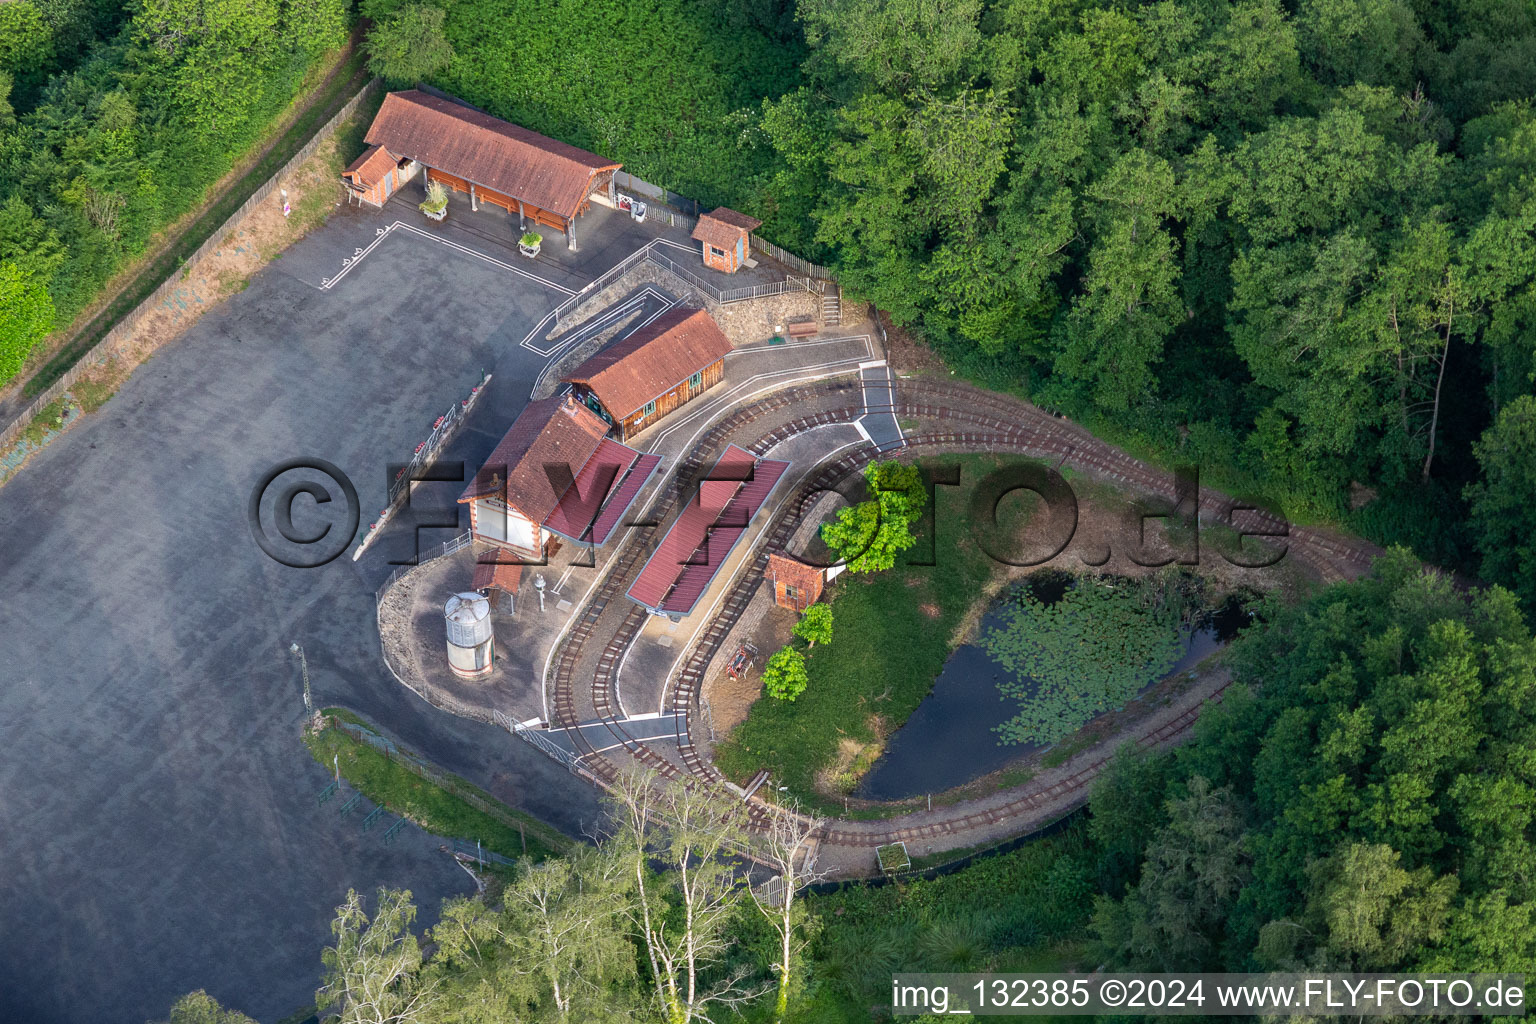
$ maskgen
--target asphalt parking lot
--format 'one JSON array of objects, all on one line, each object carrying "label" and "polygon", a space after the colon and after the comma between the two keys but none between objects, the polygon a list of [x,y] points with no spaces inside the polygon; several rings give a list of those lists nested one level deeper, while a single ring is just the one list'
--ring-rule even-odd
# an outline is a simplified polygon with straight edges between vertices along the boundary
[{"label": "asphalt parking lot", "polygon": [[[317,703],[342,702],[383,724],[402,742],[573,834],[599,813],[594,794],[545,757],[502,732],[435,711],[397,685],[379,658],[372,593],[388,572],[386,545],[309,570],[277,565],[253,543],[245,508],[254,482],[272,465],[297,456],[331,461],[356,483],[364,526],[383,505],[387,464],[407,459],[439,413],[463,397],[485,369],[496,375],[456,448],[471,460],[490,448],[519,409],[543,359],[516,344],[563,294],[415,232],[394,232],[328,290],[318,286],[386,220],[346,210],[142,366],[105,408],[67,432],[0,491],[0,646],[0,967],[0,1019],[33,1022],[139,1021],[163,1015],[177,996],[197,987],[266,1022],[288,1014],[313,996],[332,909],[350,888],[409,887],[429,924],[442,897],[470,891],[469,878],[426,835],[409,827],[392,846],[315,799],[329,777],[302,748],[299,673],[287,646],[297,640],[307,651]],[[566,267],[558,282],[569,289],[581,268]]]}]

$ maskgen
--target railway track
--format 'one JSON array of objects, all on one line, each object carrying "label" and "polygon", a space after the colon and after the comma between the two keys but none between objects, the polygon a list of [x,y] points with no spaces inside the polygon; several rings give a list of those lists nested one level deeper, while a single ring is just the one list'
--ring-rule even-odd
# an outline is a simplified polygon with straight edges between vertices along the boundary
[{"label": "railway track", "polygon": [[[814,469],[797,483],[689,651],[665,701],[676,717],[677,762],[625,732],[616,689],[625,653],[639,636],[649,615],[633,604],[615,626],[609,613],[666,531],[633,532],[623,540],[599,586],[559,646],[551,688],[554,723],[568,728],[582,723],[582,697],[615,737],[615,745],[598,751],[577,728],[568,732],[578,747],[578,761],[604,784],[615,781],[624,768],[609,752],[621,747],[631,759],[669,778],[722,786],[728,782],[698,750],[692,739],[704,675],[760,586],[769,552],[785,549],[814,498],[849,479],[877,452],[867,442]],[[867,409],[858,381],[829,380],[785,388],[740,407],[711,426],[647,509],[647,521],[664,524],[732,440],[759,457],[791,438],[827,425],[851,423],[866,412],[890,412],[900,419],[918,419],[942,426],[907,438],[907,448],[928,452],[1008,452],[1068,465],[1135,491],[1172,495],[1176,479],[1098,440],[1078,425],[1002,396],[946,381],[897,381],[891,405]],[[1076,793],[1083,796],[1105,761],[1096,759],[1068,777],[1003,804],[919,824],[903,824],[896,818],[883,830],[828,825],[823,843],[867,846],[902,839],[927,839],[1036,814]],[[1288,552],[1325,580],[1344,577],[1338,562],[1360,569],[1379,551],[1369,544],[1304,528],[1288,528]],[[1228,522],[1235,509],[1247,509],[1246,529],[1278,531],[1287,525],[1278,517],[1214,492],[1201,491],[1201,515]],[[1165,745],[1190,729],[1200,710],[1195,706],[1137,741],[1143,748]],[[754,424],[783,419],[784,411],[806,407],[814,410],[753,435]],[[595,643],[602,643],[588,678],[581,671]],[[748,806],[757,819],[769,813],[765,805],[755,800]],[[610,624],[604,636],[597,633],[606,617]]]}]

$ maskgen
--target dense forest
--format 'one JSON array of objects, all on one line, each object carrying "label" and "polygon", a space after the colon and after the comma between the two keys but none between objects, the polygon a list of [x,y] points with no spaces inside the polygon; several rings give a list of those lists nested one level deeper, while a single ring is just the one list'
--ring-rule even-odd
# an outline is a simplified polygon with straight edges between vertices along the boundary
[{"label": "dense forest", "polygon": [[[1536,205],[1529,168],[1536,155],[1536,10],[1517,0],[1162,0],[1153,4],[1073,0],[776,0],[663,0],[643,6],[498,0],[363,0],[374,67],[396,86],[427,80],[499,115],[623,160],[633,172],[710,205],[728,203],[764,217],[769,238],[836,267],[844,288],[935,349],[959,372],[1065,413],[1142,455],[1200,465],[1209,483],[1261,499],[1297,520],[1339,523],[1449,567],[1503,581],[1536,606],[1531,549],[1536,290]],[[12,375],[39,336],[73,317],[154,231],[190,207],[291,97],[319,52],[340,42],[351,12],[344,0],[266,0],[236,7],[199,0],[142,0],[125,8],[86,0],[10,0],[0,17],[0,380]]]},{"label": "dense forest", "polygon": [[195,205],[287,106],[319,55],[344,43],[350,14],[346,0],[261,0],[233,5],[201,0],[142,0],[126,6],[84,0],[12,0],[0,4],[0,384],[13,377],[38,339],[89,305],[112,274],[141,253],[152,235]]},{"label": "dense forest", "polygon": [[399,83],[422,77],[507,117],[622,159],[633,172],[709,204],[731,203],[764,218],[769,238],[835,266],[845,289],[936,349],[959,372],[1068,414],[1140,454],[1200,466],[1210,483],[1266,501],[1295,520],[1339,523],[1383,542],[1404,542],[1435,563],[1505,581],[1536,607],[1531,551],[1531,485],[1536,255],[1536,111],[1536,9],[1517,0],[1173,0],[1109,3],[1087,0],[819,0],[606,6],[479,0],[428,6],[402,0],[373,0],[380,69]]},{"label": "dense forest", "polygon": [[[721,837],[739,826],[740,804],[676,790],[641,797],[641,782],[620,789],[613,802],[612,836],[571,858],[528,863],[478,897],[450,901],[422,941],[408,893],[350,898],[338,913],[316,1001],[343,1021],[487,1022],[605,1020],[853,1022],[880,1016],[893,971],[1232,970],[1536,972],[1532,830],[1536,801],[1536,642],[1509,592],[1497,587],[1469,598],[1400,548],[1379,561],[1371,577],[1331,588],[1246,630],[1230,650],[1235,682],[1220,706],[1202,717],[1194,743],[1144,759],[1124,752],[1101,778],[1085,816],[1060,833],[984,859],[951,876],[803,895],[787,909],[755,900],[733,865],[709,856],[731,848]],[[213,1015],[205,995],[188,1001],[175,1024],[243,1020]]]}]

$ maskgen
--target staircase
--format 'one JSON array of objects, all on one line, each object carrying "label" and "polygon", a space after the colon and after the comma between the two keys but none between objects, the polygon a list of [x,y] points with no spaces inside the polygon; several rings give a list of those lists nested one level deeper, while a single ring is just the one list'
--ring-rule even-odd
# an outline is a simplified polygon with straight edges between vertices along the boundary
[{"label": "staircase", "polygon": [[826,290],[822,294],[822,325],[824,329],[841,325],[841,308],[839,287],[835,281],[828,281]]}]

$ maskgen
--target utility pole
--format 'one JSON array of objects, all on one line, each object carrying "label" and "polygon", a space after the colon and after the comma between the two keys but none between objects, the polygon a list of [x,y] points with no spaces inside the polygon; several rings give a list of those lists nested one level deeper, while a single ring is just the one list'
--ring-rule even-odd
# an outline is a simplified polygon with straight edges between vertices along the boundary
[{"label": "utility pole", "polygon": [[306,721],[314,716],[310,680],[307,665],[307,659],[302,648],[296,641],[290,644],[290,652],[297,655],[300,661],[303,684],[303,697],[306,714]]}]

